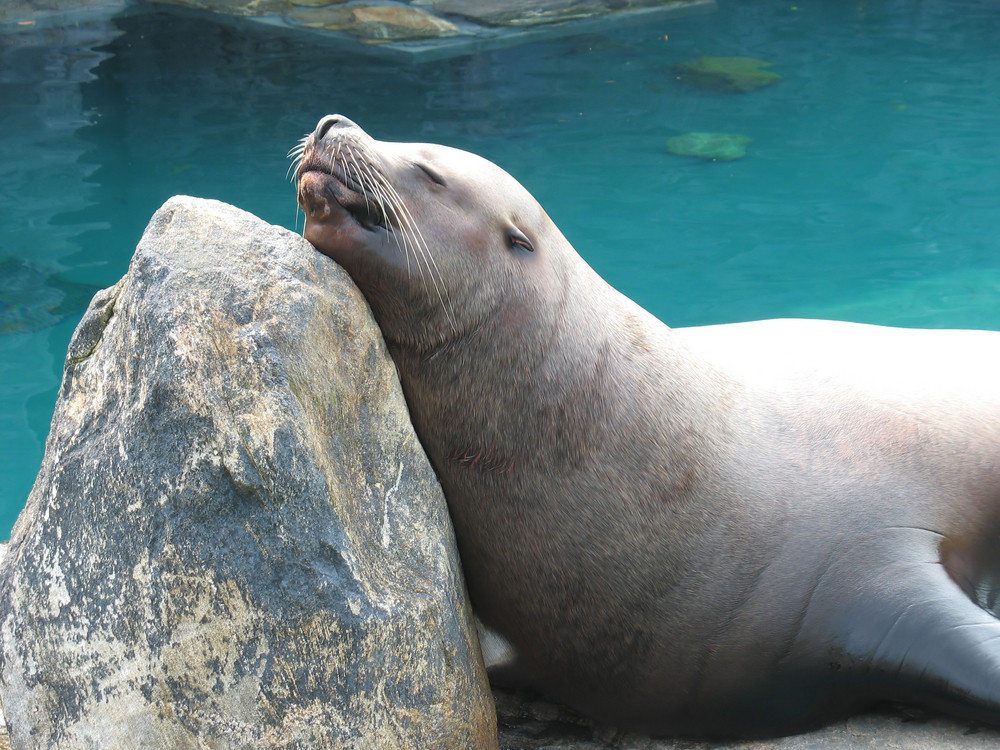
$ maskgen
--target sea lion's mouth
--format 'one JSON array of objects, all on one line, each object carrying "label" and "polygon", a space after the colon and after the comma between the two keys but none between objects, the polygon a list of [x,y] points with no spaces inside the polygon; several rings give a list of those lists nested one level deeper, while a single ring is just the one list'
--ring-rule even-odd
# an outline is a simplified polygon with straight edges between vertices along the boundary
[{"label": "sea lion's mouth", "polygon": [[298,171],[298,202],[310,220],[322,223],[340,222],[346,218],[350,218],[365,229],[372,232],[386,228],[385,214],[381,207],[362,185],[355,185],[348,175],[339,173],[335,165],[331,166],[305,161]]}]

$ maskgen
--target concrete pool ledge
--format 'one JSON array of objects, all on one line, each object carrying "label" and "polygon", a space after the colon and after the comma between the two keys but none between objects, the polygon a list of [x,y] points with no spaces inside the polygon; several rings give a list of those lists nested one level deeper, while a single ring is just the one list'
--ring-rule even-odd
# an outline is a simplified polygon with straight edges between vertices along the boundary
[{"label": "concrete pool ledge", "polygon": [[[600,32],[646,23],[657,23],[716,10],[716,0],[662,0],[658,4],[614,10],[586,17],[577,17],[536,24],[490,25],[440,11],[439,16],[455,26],[457,31],[454,35],[423,39],[385,41],[361,38],[344,31],[311,28],[297,23],[294,16],[278,15],[259,16],[253,19],[262,23],[326,36],[340,46],[353,49],[363,54],[411,63],[419,63],[513,47],[532,42],[544,41],[582,34]],[[426,3],[414,1],[411,5],[429,12]],[[167,0],[184,4],[191,0]],[[518,4],[516,0],[511,0],[510,5]]]},{"label": "concrete pool ledge", "polygon": [[416,64],[577,35],[602,32],[640,24],[655,24],[716,10],[716,0],[633,0],[627,3],[610,0],[491,0],[479,4],[465,0],[411,0],[402,3],[389,0],[230,0],[34,0],[12,0],[0,6],[0,34],[24,28],[69,25],[119,15],[171,9],[238,26],[263,25],[287,33],[308,35],[312,40],[325,39],[333,46],[368,56]]}]

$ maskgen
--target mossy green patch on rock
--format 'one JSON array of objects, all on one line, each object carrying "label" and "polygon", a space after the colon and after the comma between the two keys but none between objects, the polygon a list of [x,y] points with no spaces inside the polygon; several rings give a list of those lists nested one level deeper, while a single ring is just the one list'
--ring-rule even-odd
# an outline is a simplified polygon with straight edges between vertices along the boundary
[{"label": "mossy green patch on rock", "polygon": [[670,138],[667,142],[667,149],[671,154],[696,157],[716,161],[731,161],[743,158],[746,154],[746,146],[754,140],[747,135],[720,133],[691,132]]},{"label": "mossy green patch on rock", "polygon": [[781,76],[768,69],[772,63],[751,58],[703,56],[673,66],[673,71],[678,74],[679,79],[697,86],[717,90],[740,92],[748,92],[774,83],[781,80]]}]

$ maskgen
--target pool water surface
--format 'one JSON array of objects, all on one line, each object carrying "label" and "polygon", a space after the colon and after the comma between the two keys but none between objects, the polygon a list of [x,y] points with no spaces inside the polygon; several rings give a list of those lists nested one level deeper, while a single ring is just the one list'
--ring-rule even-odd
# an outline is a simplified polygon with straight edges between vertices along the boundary
[{"label": "pool water surface", "polygon": [[[113,19],[63,28],[33,28],[0,35],[0,537],[7,536],[39,469],[68,340],[92,292],[120,279],[149,216],[170,196],[181,193],[224,200],[291,229],[300,226],[285,153],[324,113],[341,111],[378,139],[439,142],[477,152],[506,168],[533,192],[577,249],[604,277],[672,327],[772,317],[827,317],[890,325],[1000,329],[1000,7],[988,0],[761,0],[751,3],[720,0],[717,13],[412,66],[344,53],[319,38],[147,6]],[[673,65],[703,55],[752,57],[767,61],[783,80],[747,94],[707,90],[678,80]],[[750,137],[745,158],[726,162],[670,154],[666,141],[686,132],[732,133]]]}]

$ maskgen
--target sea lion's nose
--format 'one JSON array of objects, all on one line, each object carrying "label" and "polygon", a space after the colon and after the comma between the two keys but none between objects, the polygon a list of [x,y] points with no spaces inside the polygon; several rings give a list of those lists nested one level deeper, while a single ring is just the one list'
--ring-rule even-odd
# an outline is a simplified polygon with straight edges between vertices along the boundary
[{"label": "sea lion's nose", "polygon": [[325,115],[318,123],[314,132],[314,136],[315,140],[320,140],[324,138],[330,130],[335,128],[339,129],[354,128],[358,127],[353,121],[339,114]]}]

